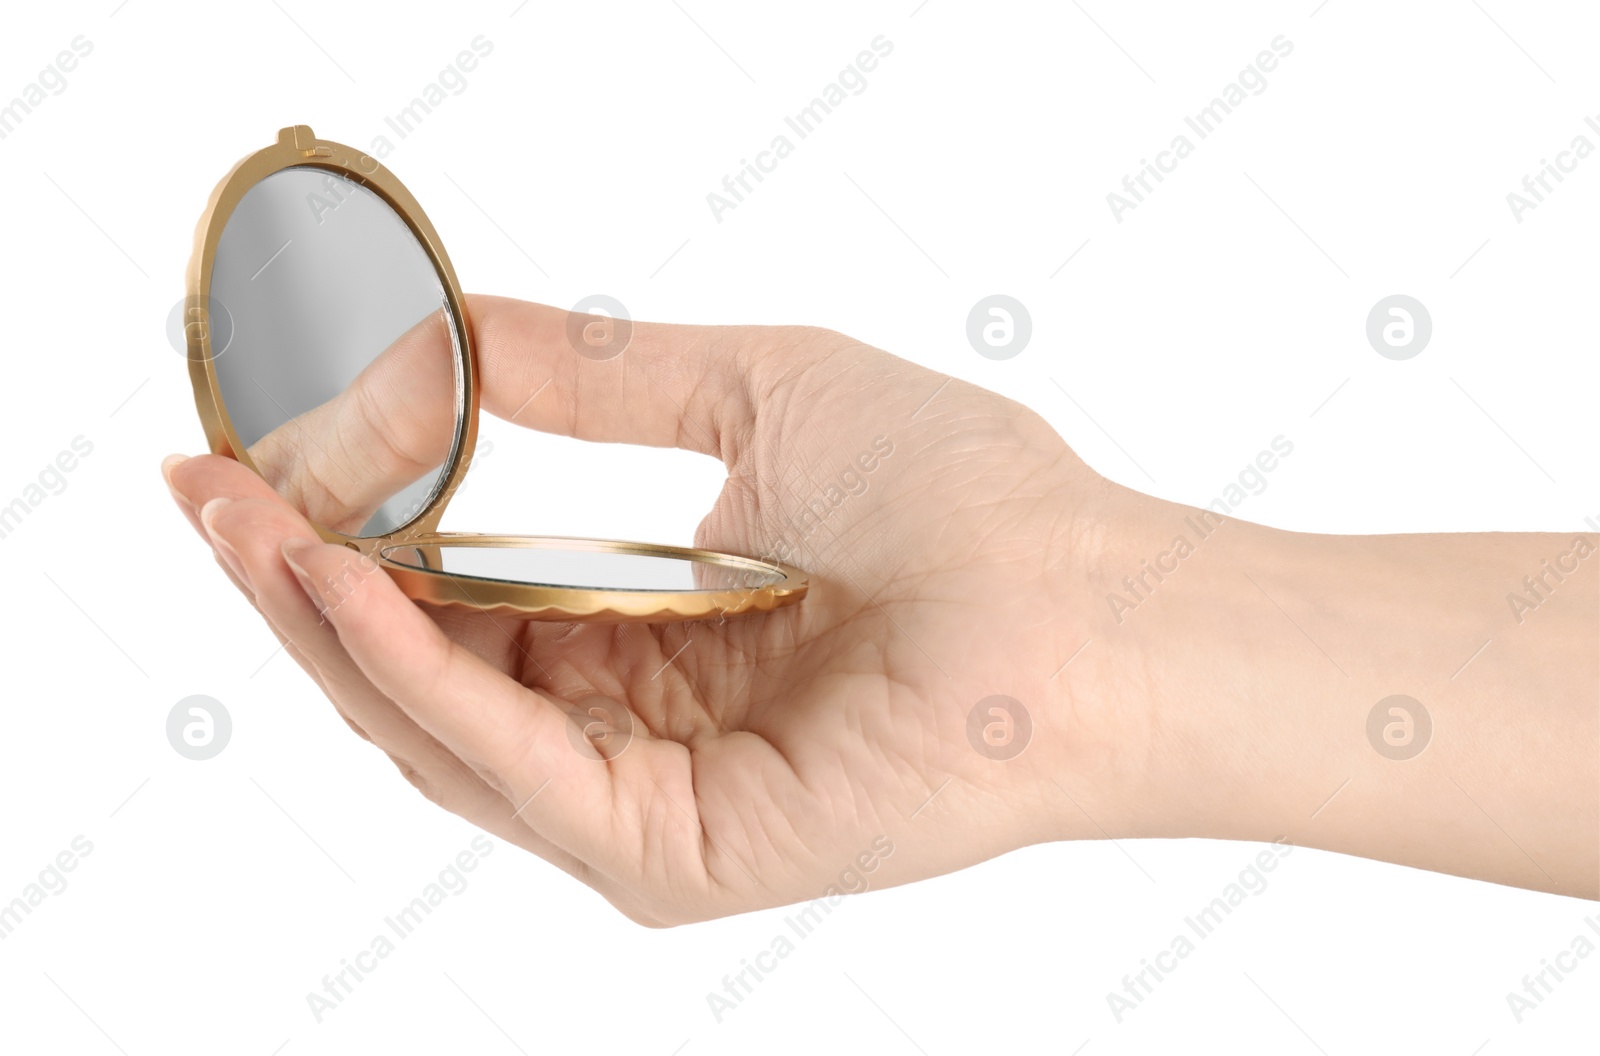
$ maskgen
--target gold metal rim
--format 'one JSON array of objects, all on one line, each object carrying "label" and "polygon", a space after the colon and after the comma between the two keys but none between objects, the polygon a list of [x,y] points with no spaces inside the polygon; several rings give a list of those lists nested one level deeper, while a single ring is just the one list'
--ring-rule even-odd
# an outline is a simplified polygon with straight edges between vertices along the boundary
[{"label": "gold metal rim", "polygon": [[[653,544],[568,537],[501,535],[478,533],[439,532],[385,542],[370,555],[410,598],[430,604],[535,620],[601,622],[661,622],[712,619],[774,609],[798,602],[809,589],[805,574],[781,564],[701,549]],[[419,568],[387,557],[388,550],[429,546],[570,549],[674,558],[768,572],[781,576],[779,581],[756,588],[682,591],[597,589],[517,583]]]},{"label": "gold metal rim", "polygon": [[[460,415],[441,482],[414,519],[387,536],[351,536],[315,524],[323,540],[345,545],[381,566],[409,598],[435,605],[535,620],[601,622],[668,622],[711,619],[772,610],[800,601],[809,583],[801,572],[777,563],[692,548],[615,541],[437,531],[445,507],[466,476],[477,441],[479,404],[475,351],[464,294],[440,238],[418,202],[391,172],[365,153],[336,142],[317,139],[307,125],[280,129],[276,143],[244,158],[217,184],[199,221],[187,276],[189,307],[209,305],[211,274],[222,231],[245,194],[262,179],[290,167],[315,167],[335,172],[362,185],[382,198],[410,228],[436,269],[455,332]],[[767,569],[783,576],[780,581],[757,588],[730,590],[650,591],[601,590],[506,582],[421,569],[385,558],[382,551],[404,546],[446,545],[495,547],[582,546],[588,549],[689,559],[721,565]],[[261,475],[241,441],[226,408],[212,355],[208,319],[199,326],[185,326],[190,375],[197,408],[212,452],[233,458]]]},{"label": "gold metal rim", "polygon": [[[478,430],[478,393],[471,328],[461,287],[437,232],[414,197],[391,171],[363,152],[343,144],[316,138],[308,125],[281,128],[276,143],[244,157],[217,184],[198,223],[186,282],[189,308],[208,306],[215,255],[224,228],[246,193],[263,179],[289,168],[311,167],[338,173],[374,192],[407,224],[432,263],[443,288],[453,330],[461,410],[441,481],[417,515],[389,536],[352,536],[318,525],[313,526],[324,539],[366,553],[395,536],[408,537],[435,531],[449,500],[467,473]],[[188,364],[197,407],[211,452],[233,458],[262,475],[243,444],[226,409],[212,352],[209,319],[202,325],[185,327]]]}]

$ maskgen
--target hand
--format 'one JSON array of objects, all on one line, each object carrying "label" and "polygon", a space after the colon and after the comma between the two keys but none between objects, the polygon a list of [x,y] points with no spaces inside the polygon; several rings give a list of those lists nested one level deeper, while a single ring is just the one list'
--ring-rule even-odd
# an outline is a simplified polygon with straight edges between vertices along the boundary
[{"label": "hand", "polygon": [[[730,476],[695,545],[784,560],[809,572],[812,591],[798,606],[724,622],[654,626],[529,624],[417,605],[350,550],[319,544],[303,515],[237,462],[212,456],[167,464],[169,486],[237,583],[345,716],[435,802],[564,868],[638,921],[660,926],[896,884],[959,868],[1032,842],[1079,837],[1202,836],[1295,843],[1588,898],[1600,896],[1599,580],[1587,571],[1600,537],[1525,533],[1338,537],[1278,531],[1134,493],[1096,476],[1027,408],[826,331],[798,328],[702,328],[638,324],[623,356],[598,363],[571,352],[565,312],[503,299],[474,298],[484,409],[532,428],[598,441],[677,446],[721,457]],[[268,459],[284,492],[316,506],[321,523],[358,523],[372,503],[428,465],[402,427],[373,436],[366,485],[314,487],[294,478],[315,460]],[[1371,716],[1396,694],[1420,695],[1442,720],[1405,754],[1372,741]],[[382,422],[426,421],[428,394],[386,383],[363,413]],[[1033,730],[1021,754],[984,738],[1008,722],[994,695],[1020,701]],[[1537,622],[1499,600],[1539,578]],[[342,412],[300,418],[332,453]]]},{"label": "hand", "polygon": [[[535,429],[591,440],[687,448],[721,458],[729,479],[694,540],[699,547],[781,559],[810,573],[811,593],[799,605],[761,616],[662,626],[528,623],[417,605],[351,550],[319,543],[300,509],[313,508],[321,524],[360,524],[382,494],[425,467],[402,421],[438,423],[427,398],[435,371],[369,371],[386,379],[363,436],[390,429],[384,443],[334,444],[340,415],[321,408],[296,423],[320,443],[256,445],[258,459],[295,506],[235,461],[210,455],[167,465],[168,485],[227,571],[354,729],[380,747],[430,800],[565,869],[640,923],[668,925],[912,880],[959,868],[1035,841],[1101,834],[1088,817],[1126,817],[1142,762],[1134,713],[1107,706],[1094,656],[1056,672],[1088,636],[1087,622],[1061,600],[1095,565],[1103,511],[1119,491],[1086,468],[1040,418],[1018,404],[830,332],[805,328],[636,326],[627,352],[607,362],[578,357],[566,342],[567,313],[510,299],[471,298],[485,411]],[[1022,701],[1032,725],[1031,744],[1010,761],[969,736],[969,713],[996,693]],[[332,460],[369,459],[361,487],[340,488]],[[983,712],[980,727],[1008,721]]]}]

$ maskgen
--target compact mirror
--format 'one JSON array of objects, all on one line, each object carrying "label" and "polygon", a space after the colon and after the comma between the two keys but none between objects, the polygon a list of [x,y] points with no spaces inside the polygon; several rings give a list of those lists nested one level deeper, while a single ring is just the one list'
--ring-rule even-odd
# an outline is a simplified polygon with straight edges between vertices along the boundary
[{"label": "compact mirror", "polygon": [[719,617],[768,610],[800,600],[807,587],[802,575],[775,563],[690,548],[595,540],[439,532],[439,519],[468,468],[477,432],[477,373],[465,300],[438,236],[411,194],[379,162],[344,145],[316,139],[307,126],[282,129],[277,143],[244,159],[219,183],[200,222],[189,272],[185,333],[196,402],[212,451],[235,458],[261,475],[330,541],[343,543],[374,560],[415,600],[536,619],[652,622]]},{"label": "compact mirror", "polygon": [[458,359],[442,283],[426,251],[396,212],[375,193],[345,175],[306,165],[275,171],[247,189],[222,228],[211,270],[209,298],[226,306],[233,327],[228,347],[214,362],[222,401],[256,468],[316,523],[361,537],[386,536],[410,522],[440,489],[457,424],[455,364]]}]

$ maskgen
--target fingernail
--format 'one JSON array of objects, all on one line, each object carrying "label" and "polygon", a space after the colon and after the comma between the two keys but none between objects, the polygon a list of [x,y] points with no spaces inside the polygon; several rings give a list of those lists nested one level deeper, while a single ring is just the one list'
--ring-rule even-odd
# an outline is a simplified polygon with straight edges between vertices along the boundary
[{"label": "fingernail", "polygon": [[161,467],[162,474],[170,481],[170,475],[172,470],[178,465],[188,460],[189,456],[179,453],[175,453],[167,456],[162,460]]},{"label": "fingernail", "polygon": [[253,586],[236,551],[231,544],[220,535],[215,526],[215,519],[223,508],[233,501],[226,497],[218,497],[210,500],[199,510],[200,521],[210,542],[237,578],[247,586]]},{"label": "fingernail", "polygon": [[290,538],[281,545],[280,550],[288,566],[295,576],[301,587],[320,612],[325,611],[325,603],[311,576],[299,562],[296,557],[317,544],[315,541],[303,538]]},{"label": "fingernail", "polygon": [[175,486],[172,479],[172,474],[176,467],[187,461],[189,456],[178,454],[173,454],[166,457],[161,464],[161,470],[163,478],[173,498],[188,512],[194,512],[194,506]]}]

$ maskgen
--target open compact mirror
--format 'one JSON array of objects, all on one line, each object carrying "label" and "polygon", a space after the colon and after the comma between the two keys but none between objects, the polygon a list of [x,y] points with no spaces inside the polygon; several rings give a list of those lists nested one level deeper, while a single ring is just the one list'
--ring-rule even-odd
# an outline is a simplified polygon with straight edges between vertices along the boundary
[{"label": "open compact mirror", "polygon": [[408,596],[426,602],[542,621],[659,622],[713,618],[765,611],[799,601],[808,586],[802,574],[776,563],[697,549],[612,541],[437,531],[448,501],[465,477],[476,442],[479,409],[476,362],[465,299],[438,235],[413,197],[379,161],[344,145],[316,139],[308,126],[282,129],[275,144],[246,157],[218,184],[199,223],[183,309],[187,353],[197,406],[212,452],[234,458],[259,474],[310,521],[325,541],[346,545],[385,570]]}]

